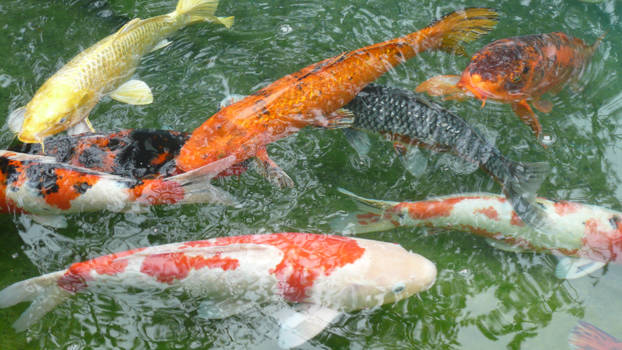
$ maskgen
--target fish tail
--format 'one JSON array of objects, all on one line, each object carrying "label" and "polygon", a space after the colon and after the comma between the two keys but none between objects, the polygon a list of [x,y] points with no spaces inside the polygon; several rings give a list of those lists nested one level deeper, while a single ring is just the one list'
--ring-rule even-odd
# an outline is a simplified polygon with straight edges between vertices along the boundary
[{"label": "fish tail", "polygon": [[173,15],[176,16],[189,16],[189,23],[208,21],[223,24],[226,28],[230,28],[233,24],[234,20],[234,16],[228,17],[218,17],[214,15],[218,6],[219,0],[179,0],[177,7]]},{"label": "fish tail", "polygon": [[0,308],[6,308],[19,303],[29,301],[33,302],[21,315],[13,325],[16,331],[20,332],[25,330],[33,324],[40,320],[43,316],[72,295],[73,294],[59,287],[57,283],[61,277],[65,274],[66,270],[43,275],[13,284],[0,291]]},{"label": "fish tail", "polygon": [[498,13],[492,9],[488,8],[467,8],[467,9],[456,11],[445,16],[426,28],[429,36],[438,39],[438,47],[443,50],[466,56],[466,52],[460,43],[475,41],[480,36],[488,33],[494,28],[498,21]]},{"label": "fish tail", "polygon": [[385,231],[396,227],[393,221],[390,220],[390,216],[385,215],[386,209],[390,208],[398,204],[397,202],[384,201],[365,198],[357,195],[342,188],[338,188],[339,192],[348,196],[355,200],[359,210],[344,216],[339,216],[331,219],[329,225],[334,232],[339,232],[343,234],[358,234],[372,232]]},{"label": "fish tail", "polygon": [[597,350],[622,349],[622,343],[620,342],[614,337],[593,325],[583,321],[580,321],[578,325],[574,327],[569,336],[569,343],[574,350]]},{"label": "fish tail", "polygon": [[[550,169],[548,162],[525,163],[503,160],[505,169],[504,171],[494,170],[495,166],[490,163],[497,157],[493,157],[487,162],[486,167],[503,184],[505,193],[509,200],[514,210],[523,222],[537,229],[542,230],[548,225],[547,215],[545,209],[536,203],[536,193]],[[499,176],[499,172],[506,175]]]}]

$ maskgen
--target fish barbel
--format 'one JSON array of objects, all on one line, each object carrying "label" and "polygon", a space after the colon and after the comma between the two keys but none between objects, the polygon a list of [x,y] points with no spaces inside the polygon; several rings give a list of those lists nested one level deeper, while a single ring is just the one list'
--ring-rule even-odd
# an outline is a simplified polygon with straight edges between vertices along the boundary
[{"label": "fish barbel", "polygon": [[548,92],[555,93],[560,91],[566,84],[577,81],[582,75],[590,59],[601,40],[602,36],[592,45],[587,45],[580,39],[571,37],[561,32],[554,33],[529,35],[498,40],[486,45],[472,57],[471,61],[461,76],[447,75],[436,76],[419,85],[415,90],[437,96],[444,96],[448,99],[461,99],[472,96],[483,101],[482,107],[488,99],[510,104],[516,115],[533,130],[537,138],[541,137],[542,128],[537,117],[527,102],[532,103],[537,110],[548,114],[552,109],[552,102],[540,99],[542,95]]},{"label": "fish barbel", "polygon": [[30,102],[24,107],[18,108],[9,115],[8,122],[10,129],[17,133],[20,141],[28,143],[43,143],[44,138],[73,127],[77,130],[93,130],[88,117],[91,110],[105,94],[109,94],[114,99],[122,102],[139,105],[151,103],[153,99],[150,88],[142,80],[128,80],[136,69],[142,56],[149,52],[162,48],[171,43],[164,38],[188,24],[203,21],[219,22],[228,27],[233,23],[233,17],[223,18],[214,16],[219,0],[180,0],[175,11],[171,13],[143,20],[136,18],[127,23],[115,33],[105,38],[76,56],[45,82],[37,91]]},{"label": "fish barbel", "polygon": [[180,171],[195,169],[225,156],[234,155],[238,162],[254,156],[260,160],[259,164],[278,186],[293,186],[292,180],[269,158],[265,148],[267,144],[294,133],[303,127],[310,125],[340,127],[349,117],[337,110],[346,104],[366,85],[382,75],[392,67],[413,57],[422,51],[433,49],[464,52],[458,43],[471,41],[491,30],[497,22],[497,13],[487,8],[471,8],[449,14],[424,29],[399,38],[376,44],[330,58],[306,67],[295,73],[286,76],[240,101],[223,108],[194,130],[189,140],[183,147],[177,160],[177,165]]},{"label": "fish barbel", "polygon": [[356,233],[383,231],[398,227],[429,227],[463,231],[487,238],[493,247],[511,251],[530,251],[551,253],[563,257],[556,269],[556,275],[561,278],[577,278],[594,271],[609,262],[622,263],[622,213],[602,207],[567,201],[554,201],[537,197],[536,202],[546,213],[553,225],[547,226],[548,232],[540,232],[523,223],[504,196],[486,193],[470,193],[436,197],[414,202],[395,202],[363,198],[340,188],[339,191],[355,199],[361,206],[361,211],[332,221],[334,231]]},{"label": "fish barbel", "polygon": [[395,144],[398,151],[404,145],[418,145],[438,151],[451,152],[463,159],[476,164],[500,183],[513,206],[523,221],[534,227],[539,227],[546,224],[547,217],[540,207],[535,204],[535,193],[544,179],[549,168],[547,163],[521,163],[506,158],[496,147],[492,145],[463,119],[438,105],[429,102],[407,90],[371,84],[364,89],[344,108],[356,115],[352,128],[377,132],[387,135]]},{"label": "fish barbel", "polygon": [[287,308],[275,315],[280,324],[279,345],[287,348],[299,345],[318,334],[343,312],[369,308],[398,301],[430,288],[436,279],[436,267],[432,262],[393,243],[338,236],[303,233],[276,233],[272,234],[223,237],[208,240],[176,243],[135,249],[103,256],[87,261],[76,263],[65,270],[51,273],[13,284],[0,291],[0,309],[25,301],[33,301],[30,306],[13,325],[18,331],[25,330],[58,305],[78,292],[85,290],[103,292],[120,289],[167,290],[184,290],[194,297],[205,298],[198,310],[198,316],[211,319],[228,317],[265,304],[282,301],[297,304],[297,309]]}]

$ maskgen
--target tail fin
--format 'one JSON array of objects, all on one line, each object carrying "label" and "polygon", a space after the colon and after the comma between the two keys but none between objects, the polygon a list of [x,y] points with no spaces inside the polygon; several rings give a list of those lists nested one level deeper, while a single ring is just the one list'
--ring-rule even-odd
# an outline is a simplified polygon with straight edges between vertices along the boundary
[{"label": "tail fin", "polygon": [[523,222],[537,229],[546,231],[545,227],[549,224],[547,215],[545,209],[536,203],[536,193],[550,169],[549,165],[545,162],[531,163],[511,162],[509,165],[509,173],[506,178],[498,179],[503,183],[505,193],[511,203],[514,210]]},{"label": "tail fin", "polygon": [[218,6],[219,0],[179,0],[177,7],[174,13],[177,16],[188,15],[190,18],[190,23],[204,21],[208,21],[223,24],[226,28],[230,28],[233,24],[234,18],[233,16],[229,17],[217,17],[214,15]]},{"label": "tail fin", "polygon": [[569,336],[569,343],[574,350],[609,350],[622,349],[622,343],[612,336],[598,328],[584,321],[580,321],[578,325],[574,327]]},{"label": "tail fin", "polygon": [[236,157],[230,156],[182,174],[166,178],[166,182],[175,181],[184,189],[184,198],[180,203],[188,204],[193,203],[217,203],[227,205],[235,205],[236,201],[234,197],[227,192],[214,186],[209,183],[211,179],[230,167],[235,164]]},{"label": "tail fin", "polygon": [[32,301],[32,303],[13,325],[17,332],[23,331],[42,318],[43,316],[72,295],[73,294],[61,288],[57,285],[57,281],[67,272],[65,270],[44,275],[19,282],[7,287],[0,292],[0,308],[6,308],[21,302]]},{"label": "tail fin", "polygon": [[360,211],[333,218],[330,222],[331,229],[336,232],[340,232],[346,234],[358,234],[372,232],[384,231],[397,227],[390,219],[385,216],[385,210],[398,204],[398,202],[383,201],[365,198],[357,195],[342,188],[338,188],[339,192],[351,197],[355,200]]},{"label": "tail fin", "polygon": [[453,12],[445,16],[428,27],[432,31],[432,35],[436,34],[440,36],[440,49],[462,55],[466,56],[466,52],[460,44],[464,42],[470,42],[475,40],[480,36],[488,33],[494,28],[498,21],[498,13],[491,9],[487,8],[469,8],[462,10]]}]

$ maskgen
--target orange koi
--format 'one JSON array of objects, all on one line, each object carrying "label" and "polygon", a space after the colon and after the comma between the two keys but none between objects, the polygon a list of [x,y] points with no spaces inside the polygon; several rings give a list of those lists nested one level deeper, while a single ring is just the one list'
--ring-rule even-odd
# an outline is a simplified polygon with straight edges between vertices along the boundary
[{"label": "orange koi", "polygon": [[463,53],[460,42],[469,42],[490,31],[497,22],[497,13],[490,9],[482,8],[472,8],[452,13],[423,29],[405,36],[341,54],[306,67],[295,73],[286,76],[242,100],[223,108],[197,128],[182,148],[177,161],[177,169],[182,172],[197,168],[231,155],[235,156],[237,163],[255,156],[259,161],[260,167],[278,186],[293,186],[293,181],[267,156],[266,145],[296,132],[305,126],[342,127],[350,123],[352,119],[349,113],[340,109],[357,95],[359,91],[393,67],[426,50],[437,49]]},{"label": "orange koi", "polygon": [[497,40],[487,45],[474,55],[461,76],[453,75],[443,75],[430,78],[416,88],[416,92],[426,92],[433,96],[445,96],[445,99],[463,99],[467,97],[474,97],[482,100],[482,108],[488,99],[511,104],[516,115],[533,130],[537,138],[541,137],[542,129],[540,122],[528,103],[529,100],[539,112],[548,113],[552,110],[552,102],[541,99],[542,94],[559,92],[566,84],[580,79],[602,37],[591,46],[586,44],[580,39],[558,32],[545,34],[530,35]]}]

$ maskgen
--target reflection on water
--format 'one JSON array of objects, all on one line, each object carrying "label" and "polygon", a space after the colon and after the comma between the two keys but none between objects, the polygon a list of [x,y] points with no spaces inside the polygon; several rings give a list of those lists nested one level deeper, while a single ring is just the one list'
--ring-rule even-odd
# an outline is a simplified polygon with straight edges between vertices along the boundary
[{"label": "reflection on water", "polygon": [[[234,94],[247,95],[290,72],[339,53],[410,32],[449,11],[466,6],[492,6],[502,13],[497,30],[466,47],[470,54],[494,40],[517,35],[562,31],[591,43],[602,33],[608,31],[577,91],[566,89],[551,98],[555,107],[551,114],[540,115],[544,131],[557,141],[544,150],[506,104],[488,103],[483,110],[479,101],[449,102],[442,104],[473,124],[510,158],[523,161],[548,161],[553,169],[539,193],[547,198],[580,201],[621,210],[620,152],[622,84],[619,72],[622,50],[615,42],[621,35],[622,1],[608,0],[595,4],[573,1],[435,1],[415,2],[357,1],[239,2],[222,0],[218,14],[236,15],[236,24],[230,31],[215,25],[190,26],[175,35],[170,46],[145,57],[136,74],[153,88],[154,102],[151,106],[127,106],[105,98],[91,114],[96,130],[109,131],[131,128],[167,128],[190,131],[215,112],[224,97]],[[368,197],[395,200],[415,200],[435,195],[480,191],[500,192],[499,186],[483,172],[463,169],[456,159],[423,150],[428,165],[417,177],[406,170],[392,149],[381,137],[371,136],[371,151],[361,160],[339,131],[309,129],[269,146],[271,156],[295,180],[296,188],[278,191],[251,169],[240,177],[216,180],[215,184],[234,194],[244,204],[238,209],[204,205],[161,207],[139,214],[98,213],[68,216],[68,228],[49,229],[22,217],[2,217],[4,243],[0,249],[0,287],[89,258],[116,251],[162,243],[259,232],[326,230],[329,215],[354,209],[351,202],[334,191],[339,186]],[[534,254],[519,254],[494,250],[481,239],[457,232],[412,229],[365,235],[369,238],[393,241],[436,262],[440,274],[432,290],[394,305],[349,314],[301,348],[472,349],[567,349],[568,334],[580,318],[618,336],[622,334],[618,311],[622,310],[622,266],[614,265],[579,280],[561,281],[554,278],[555,257]],[[204,320],[195,316],[200,300],[168,293],[159,296],[135,290],[95,294],[85,293],[60,306],[26,333],[16,334],[6,327],[0,327],[0,348],[140,349],[275,348],[278,325],[269,316],[272,310],[258,308],[224,320]],[[0,4],[3,34],[0,38],[0,111],[5,114],[27,102],[39,85],[76,53],[116,30],[133,16],[149,17],[173,9],[175,1],[120,0],[98,1],[67,0],[52,2],[7,0]],[[469,59],[441,53],[426,53],[380,78],[381,83],[411,89],[432,75],[462,72]],[[6,326],[16,319],[25,306],[0,311],[0,319]],[[13,137],[4,129],[0,142],[7,146]]]}]

